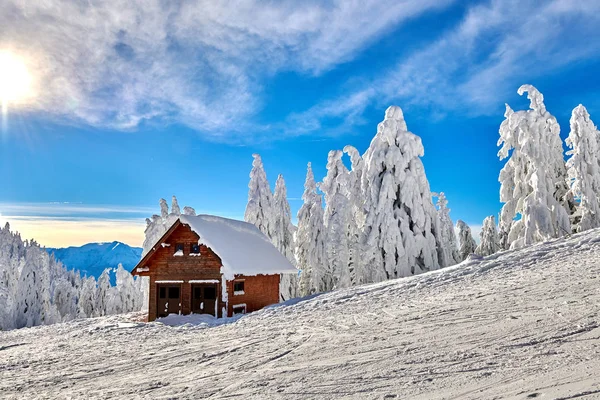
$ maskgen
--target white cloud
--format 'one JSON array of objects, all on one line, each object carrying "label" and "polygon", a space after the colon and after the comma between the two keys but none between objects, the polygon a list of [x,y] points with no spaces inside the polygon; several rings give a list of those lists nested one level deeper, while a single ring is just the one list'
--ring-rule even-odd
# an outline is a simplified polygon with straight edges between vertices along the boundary
[{"label": "white cloud", "polygon": [[85,2],[60,0],[32,1],[6,0],[2,4],[0,48],[14,52],[24,58],[33,75],[37,95],[27,106],[33,110],[42,110],[61,120],[128,130],[147,120],[182,123],[214,136],[229,134],[243,135],[249,120],[261,106],[260,94],[266,69],[271,74],[283,69],[318,74],[351,59],[369,43],[399,24],[432,9],[442,8],[455,0],[350,1],[336,0],[320,3],[313,1],[298,2],[294,1],[266,2],[239,0],[224,2],[206,1],[188,2],[154,0]]},{"label": "white cloud", "polygon": [[515,92],[519,85],[550,73],[572,62],[600,56],[600,48],[600,3],[563,0],[540,2],[532,0],[498,0],[471,7],[461,22],[448,32],[444,32],[439,39],[401,60],[393,67],[383,72],[370,81],[314,106],[304,112],[290,115],[287,120],[292,126],[290,135],[313,132],[320,129],[323,119],[340,118],[339,124],[332,130],[342,132],[351,130],[353,125],[361,121],[364,110],[370,106],[387,107],[391,101],[400,102],[402,107],[415,104],[432,108],[432,115],[453,111],[473,115],[483,115],[498,112],[507,97]]},{"label": "white cloud", "polygon": [[50,202],[48,203],[0,203],[0,215],[24,215],[47,216],[63,216],[67,215],[74,216],[81,216],[93,214],[141,214],[149,216],[158,210],[148,207],[134,207],[111,205],[93,205],[80,203],[58,202]]}]

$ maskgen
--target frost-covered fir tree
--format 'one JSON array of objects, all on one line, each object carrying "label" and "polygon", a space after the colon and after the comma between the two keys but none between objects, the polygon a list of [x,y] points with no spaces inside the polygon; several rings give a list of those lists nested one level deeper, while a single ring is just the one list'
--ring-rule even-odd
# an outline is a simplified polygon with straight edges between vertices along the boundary
[{"label": "frost-covered fir tree", "polygon": [[[292,265],[296,264],[294,253],[295,244],[294,241],[294,227],[291,221],[291,213],[289,203],[287,197],[287,190],[283,176],[279,175],[275,186],[273,214],[273,235],[272,242],[278,249],[288,260]],[[280,294],[283,301],[293,298],[298,297],[299,286],[298,275],[290,274],[282,274],[280,284]]]},{"label": "frost-covered fir tree", "polygon": [[263,165],[262,160],[259,154],[253,154],[253,158],[252,169],[250,173],[250,177],[248,197],[248,203],[245,212],[244,220],[254,225],[271,240],[274,238],[273,227],[273,198]]},{"label": "frost-covered fir tree", "polygon": [[196,216],[196,212],[194,208],[187,206],[185,206],[183,210],[183,214],[186,215],[192,216]]},{"label": "frost-covered fir tree", "polygon": [[573,227],[573,232],[580,232],[590,229],[600,227],[600,206],[598,197],[600,196],[600,133],[592,121],[588,112],[584,106],[580,105],[573,110],[570,122],[570,133],[565,142],[570,149],[567,153],[570,157],[566,163],[570,185],[570,189],[573,196],[578,202],[575,212],[572,217]]},{"label": "frost-covered fir tree", "polygon": [[95,309],[96,303],[96,291],[97,293],[96,280],[92,277],[87,277],[82,280],[82,284],[78,296],[78,317],[83,318],[96,315]]},{"label": "frost-covered fir tree", "polygon": [[501,230],[508,232],[507,240],[511,248],[517,248],[551,238],[563,236],[571,232],[566,204],[570,209],[566,183],[566,170],[564,162],[562,143],[559,135],[560,129],[555,117],[547,111],[543,101],[543,95],[532,85],[522,85],[517,92],[522,95],[527,91],[530,102],[530,110],[515,112],[506,104],[505,121],[500,125],[498,146],[502,146],[498,154],[501,160],[510,157],[500,172],[499,180],[501,184],[500,199],[504,203],[500,220]]},{"label": "frost-covered fir tree", "polygon": [[346,189],[346,197],[348,198],[350,209],[350,218],[348,222],[348,240],[349,268],[350,278],[352,285],[359,285],[367,282],[367,278],[362,260],[362,252],[363,250],[361,241],[365,220],[364,197],[362,189],[362,176],[364,168],[364,161],[357,149],[349,145],[344,147],[344,152],[350,157],[351,163],[351,169],[348,176],[348,183]]},{"label": "frost-covered fir tree", "polygon": [[326,239],[325,243],[326,265],[324,275],[325,289],[330,290],[336,288],[342,288],[351,286],[351,282],[349,266],[350,262],[350,254],[349,223],[352,218],[351,209],[348,198],[349,172],[342,161],[343,151],[330,151],[328,155],[327,174],[319,187],[325,196],[324,224],[326,228]]},{"label": "frost-covered fir tree", "polygon": [[462,261],[460,255],[454,230],[454,225],[449,215],[450,209],[447,207],[448,201],[443,191],[438,194],[434,194],[438,199],[437,203],[438,211],[438,215],[440,226],[440,240],[442,244],[442,248],[444,260],[443,265],[450,266]]},{"label": "frost-covered fir tree", "polygon": [[420,138],[408,131],[401,108],[393,105],[386,110],[384,122],[379,123],[377,133],[364,156],[365,167],[362,178],[362,185],[365,195],[366,220],[365,225],[365,256],[364,265],[371,269],[367,272],[370,281],[378,281],[417,274],[439,268],[438,249],[439,236],[436,210],[433,204],[428,181],[420,158],[425,152]]},{"label": "frost-covered fir tree", "polygon": [[494,254],[501,249],[500,244],[500,239],[498,233],[494,216],[489,216],[484,219],[480,236],[480,243],[476,249],[475,253],[482,256],[486,256]]},{"label": "frost-covered fir tree", "polygon": [[304,202],[298,213],[298,226],[296,234],[296,242],[297,244],[295,253],[298,267],[301,271],[300,280],[300,294],[304,296],[324,291],[324,273],[325,253],[323,215],[323,211],[321,195],[317,193],[317,187],[310,163],[308,163],[306,179],[304,186],[305,189],[302,198]]},{"label": "frost-covered fir tree", "polygon": [[459,231],[458,235],[459,237],[459,249],[461,260],[465,260],[468,256],[475,253],[477,245],[472,235],[470,227],[462,220],[458,220],[456,226]]},{"label": "frost-covered fir tree", "polygon": [[96,302],[95,305],[96,316],[100,316],[107,315],[112,313],[110,306],[110,269],[105,269],[99,277],[97,283],[97,287],[95,299]]}]

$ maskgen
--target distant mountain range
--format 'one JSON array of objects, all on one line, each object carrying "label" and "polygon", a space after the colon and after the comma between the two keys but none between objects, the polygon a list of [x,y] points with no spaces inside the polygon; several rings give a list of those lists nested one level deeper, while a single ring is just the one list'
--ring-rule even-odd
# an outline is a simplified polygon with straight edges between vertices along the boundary
[{"label": "distant mountain range", "polygon": [[93,276],[98,278],[105,268],[117,268],[118,264],[122,264],[125,269],[130,270],[134,267],[141,258],[142,248],[130,246],[121,242],[115,241],[110,243],[91,243],[78,247],[56,248],[47,248],[48,253],[54,254],[56,259],[60,260],[67,268],[79,270],[82,275]]}]

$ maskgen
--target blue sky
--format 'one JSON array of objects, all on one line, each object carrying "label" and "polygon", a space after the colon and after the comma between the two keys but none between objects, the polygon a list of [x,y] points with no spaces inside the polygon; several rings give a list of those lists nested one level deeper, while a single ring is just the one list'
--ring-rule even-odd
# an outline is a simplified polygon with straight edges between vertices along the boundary
[{"label": "blue sky", "polygon": [[52,0],[39,5],[9,0],[0,17],[0,50],[21,59],[32,78],[30,96],[7,106],[0,144],[0,221],[9,220],[14,228],[48,246],[78,245],[90,241],[121,240],[137,246],[143,239],[144,217],[158,211],[158,200],[176,194],[182,205],[191,205],[198,211],[237,218],[243,217],[253,152],[261,153],[272,186],[279,172],[285,176],[293,214],[299,209],[307,162],[312,162],[317,178],[323,178],[328,151],[350,144],[365,152],[388,105],[402,106],[410,130],[422,137],[425,148],[424,164],[433,191],[446,191],[453,220],[462,219],[474,226],[500,210],[496,141],[506,102],[516,109],[526,108],[529,102],[515,93],[520,84],[532,83],[544,94],[548,110],[558,118],[564,138],[572,108],[583,102],[593,118],[600,118],[600,30],[600,1],[455,1],[451,0],[258,2],[252,0],[224,2],[127,2],[107,1],[95,6]]}]

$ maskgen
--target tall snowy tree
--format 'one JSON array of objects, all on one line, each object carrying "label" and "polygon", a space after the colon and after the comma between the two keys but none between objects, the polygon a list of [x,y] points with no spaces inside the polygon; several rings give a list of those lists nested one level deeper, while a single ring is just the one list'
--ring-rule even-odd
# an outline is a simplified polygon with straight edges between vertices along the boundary
[{"label": "tall snowy tree", "polygon": [[566,172],[559,126],[555,118],[546,110],[541,93],[531,85],[522,85],[517,92],[522,95],[527,91],[530,102],[530,110],[515,112],[506,104],[505,121],[500,125],[498,146],[502,146],[498,154],[501,160],[510,157],[500,172],[499,180],[501,184],[500,199],[504,203],[500,220],[501,230],[508,233],[507,241],[511,248],[517,248],[550,238],[563,236],[571,232],[568,212],[569,202],[566,183]]},{"label": "tall snowy tree", "polygon": [[[274,225],[272,242],[285,257],[294,265],[296,264],[294,253],[295,244],[294,241],[294,228],[291,222],[291,213],[289,203],[287,197],[287,190],[283,176],[279,175],[276,183],[274,196],[273,221]],[[293,298],[298,297],[298,275],[288,274],[282,274],[280,284],[280,293],[283,301]]]},{"label": "tall snowy tree", "polygon": [[454,232],[454,225],[449,215],[450,209],[447,207],[448,201],[443,191],[437,194],[438,199],[437,203],[438,211],[437,211],[440,224],[440,239],[442,246],[443,257],[444,261],[439,263],[445,266],[450,266],[460,262],[461,258],[457,244],[456,236]]},{"label": "tall snowy tree", "polygon": [[590,229],[600,227],[600,203],[598,198],[600,194],[600,133],[592,121],[588,112],[584,106],[580,105],[573,110],[570,122],[570,133],[565,142],[570,149],[567,153],[570,157],[566,163],[570,185],[570,189],[574,198],[578,200],[575,213],[572,218],[574,232],[580,232]]},{"label": "tall snowy tree", "polygon": [[498,233],[494,216],[489,216],[484,219],[480,236],[480,243],[476,249],[475,253],[482,256],[486,256],[494,254],[500,250],[500,239]]},{"label": "tall snowy tree", "polygon": [[308,163],[307,172],[304,188],[305,188],[302,198],[304,202],[298,213],[298,228],[296,234],[296,258],[298,263],[298,267],[301,271],[300,280],[300,294],[304,296],[320,292],[325,290],[324,280],[325,254],[323,215],[322,199],[320,194],[317,193],[317,187],[310,163]]},{"label": "tall snowy tree", "polygon": [[324,224],[326,228],[326,240],[325,244],[326,262],[325,274],[324,278],[326,290],[351,286],[350,269],[349,271],[350,255],[349,222],[352,218],[350,205],[347,197],[349,180],[349,172],[342,161],[343,151],[330,151],[328,155],[327,174],[319,187],[325,196]]},{"label": "tall snowy tree", "polygon": [[464,260],[470,255],[475,253],[477,245],[472,235],[470,227],[462,220],[458,220],[456,226],[459,231],[459,249],[460,255],[462,260]]},{"label": "tall snowy tree", "polygon": [[253,154],[253,158],[252,169],[250,173],[250,177],[248,197],[248,202],[245,213],[244,220],[258,227],[268,238],[272,240],[274,236],[273,229],[273,198],[263,165],[262,160],[259,154]]},{"label": "tall snowy tree", "polygon": [[349,145],[344,147],[344,152],[350,157],[351,163],[351,169],[348,176],[348,183],[346,189],[346,196],[349,200],[350,212],[350,217],[348,225],[349,268],[350,278],[352,285],[359,285],[367,282],[364,266],[362,260],[362,244],[361,239],[365,221],[364,196],[362,189],[362,176],[364,168],[364,161],[357,149]]},{"label": "tall snowy tree", "polygon": [[365,264],[371,268],[369,281],[378,281],[417,274],[440,268],[437,249],[439,240],[437,214],[433,203],[428,181],[420,158],[425,152],[420,138],[408,131],[401,108],[393,105],[386,110],[384,121],[380,123],[376,134],[364,156],[365,168],[362,178],[365,197],[366,220],[365,225]]}]

